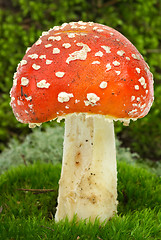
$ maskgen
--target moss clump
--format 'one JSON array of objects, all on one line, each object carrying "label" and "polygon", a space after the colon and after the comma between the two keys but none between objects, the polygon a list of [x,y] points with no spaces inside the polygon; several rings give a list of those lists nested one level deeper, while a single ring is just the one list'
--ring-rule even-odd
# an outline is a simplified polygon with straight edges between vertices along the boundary
[{"label": "moss clump", "polygon": [[[54,216],[57,199],[58,181],[59,181],[61,165],[43,164],[35,164],[27,166],[20,166],[7,172],[0,177],[0,239],[60,239],[58,240],[69,239],[108,239],[120,240],[129,239],[161,239],[161,179],[143,169],[130,166],[122,162],[118,164],[118,198],[119,202],[118,211],[118,216],[116,216],[110,221],[104,224],[100,224],[98,219],[94,224],[84,221],[77,223],[75,218],[70,224],[67,219],[59,223],[54,223]],[[50,192],[38,194],[34,194],[31,192],[18,191],[19,188],[36,189],[53,189],[55,192]]]},{"label": "moss clump", "polygon": [[38,161],[41,162],[50,163],[54,164],[61,163],[63,151],[63,148],[64,128],[60,126],[55,126],[57,127],[47,127],[44,132],[41,127],[39,128],[34,129],[34,131],[26,136],[25,140],[21,143],[14,139],[11,139],[8,148],[5,149],[0,155],[0,174],[7,170],[12,166],[18,166],[25,163],[26,165],[31,164]]}]

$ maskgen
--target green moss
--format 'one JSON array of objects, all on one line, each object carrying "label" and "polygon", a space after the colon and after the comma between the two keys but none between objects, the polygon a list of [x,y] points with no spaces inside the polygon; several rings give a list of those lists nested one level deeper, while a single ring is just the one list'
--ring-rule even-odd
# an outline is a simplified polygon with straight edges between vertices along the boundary
[{"label": "green moss", "polygon": [[[44,164],[37,164],[26,167],[18,167],[9,171],[5,174],[1,176],[0,185],[0,200],[1,204],[5,202],[3,214],[1,214],[1,218],[14,216],[15,217],[21,218],[21,216],[25,217],[29,216],[32,217],[36,216],[39,217],[39,215],[46,218],[53,215],[53,211],[55,211],[57,194],[59,176],[60,174],[60,165],[55,166]],[[55,191],[48,194],[42,194],[36,195],[30,192],[23,192],[16,190],[22,188],[29,189],[27,188],[36,189],[51,188]],[[54,200],[51,202],[49,201]]]},{"label": "green moss", "polygon": [[64,128],[58,126],[54,128],[49,127],[44,130],[46,131],[43,131],[41,127],[39,128],[34,129],[32,133],[27,135],[23,143],[18,142],[16,139],[11,139],[10,144],[9,142],[9,147],[4,150],[0,155],[0,174],[10,168],[10,166],[17,166],[24,163],[27,165],[38,161],[41,162],[51,163],[55,164],[56,163],[60,163],[62,159],[63,147],[63,138]]},{"label": "green moss", "polygon": [[154,207],[156,211],[160,209],[161,207],[161,178],[156,176],[155,174],[152,174],[142,168],[138,168],[137,166],[132,166],[134,167],[129,166],[124,162],[118,164],[119,167],[118,172],[118,199],[120,203],[119,206],[118,211],[121,213],[127,213],[130,211],[136,211],[134,210],[140,211],[146,208],[149,208],[154,209]]},{"label": "green moss", "polygon": [[[133,240],[154,239],[161,239],[161,179],[155,175],[150,173],[143,169],[130,166],[125,163],[118,163],[118,198],[119,202],[118,211],[118,215],[108,222],[101,225],[97,219],[94,224],[84,221],[77,223],[75,218],[70,224],[67,219],[61,222],[57,223],[54,222],[54,217],[57,198],[58,181],[60,176],[60,165],[44,164],[40,164],[36,164],[27,166],[22,166],[8,171],[0,177],[0,239],[57,239],[62,240],[75,239],[91,239],[122,240],[129,239]],[[35,194],[28,192],[18,191],[17,188],[40,189],[38,188],[53,189],[56,191],[47,193]]]}]

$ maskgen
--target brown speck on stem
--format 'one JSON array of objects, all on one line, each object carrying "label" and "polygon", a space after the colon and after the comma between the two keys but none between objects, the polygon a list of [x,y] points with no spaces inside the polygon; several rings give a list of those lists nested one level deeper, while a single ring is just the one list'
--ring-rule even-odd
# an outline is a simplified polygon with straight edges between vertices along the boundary
[{"label": "brown speck on stem", "polygon": [[95,176],[94,172],[93,174],[92,172],[91,175]]},{"label": "brown speck on stem", "polygon": [[93,204],[95,204],[97,202],[96,197],[97,196],[93,195],[87,199]]}]

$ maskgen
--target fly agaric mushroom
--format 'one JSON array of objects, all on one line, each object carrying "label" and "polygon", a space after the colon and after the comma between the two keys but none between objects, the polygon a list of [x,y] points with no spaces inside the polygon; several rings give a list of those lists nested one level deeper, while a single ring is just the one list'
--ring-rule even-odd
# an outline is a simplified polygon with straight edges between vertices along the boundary
[{"label": "fly agaric mushroom", "polygon": [[153,101],[153,82],[152,75],[148,67],[143,58],[134,46],[121,34],[117,31],[109,27],[99,24],[91,22],[87,23],[81,21],[77,22],[65,23],[60,26],[56,26],[48,31],[43,33],[36,43],[27,51],[23,59],[18,66],[17,71],[14,76],[13,86],[11,90],[11,105],[17,120],[23,123],[29,123],[30,127],[33,127],[47,121],[57,118],[65,118],[65,127],[64,146],[61,178],[59,182],[59,190],[58,205],[55,219],[58,221],[67,217],[71,220],[76,213],[78,219],[91,219],[93,222],[97,216],[102,221],[110,219],[117,212],[117,178],[115,144],[113,121],[120,120],[127,126],[131,120],[136,120],[145,116],[149,111]]}]

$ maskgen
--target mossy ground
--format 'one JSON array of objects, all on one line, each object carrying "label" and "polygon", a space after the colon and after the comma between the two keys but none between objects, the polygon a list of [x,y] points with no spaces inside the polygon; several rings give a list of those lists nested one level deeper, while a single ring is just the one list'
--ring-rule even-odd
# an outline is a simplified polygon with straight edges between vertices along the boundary
[{"label": "mossy ground", "polygon": [[[67,219],[59,223],[54,223],[54,216],[55,212],[58,186],[58,182],[60,175],[61,165],[43,164],[36,164],[25,166],[21,166],[8,171],[0,176],[0,239],[6,240],[27,239],[55,239],[66,240],[70,239],[74,240],[78,239],[82,240],[91,239],[110,240],[112,239],[117,240],[134,239],[138,240],[149,239],[161,240],[161,179],[155,175],[150,173],[143,169],[130,166],[124,162],[118,163],[118,198],[119,202],[118,209],[118,215],[106,223],[101,225],[97,219],[94,224],[84,221],[77,223],[75,218],[71,223]],[[31,192],[19,191],[18,188],[37,189],[53,189],[53,192],[35,194]]]}]

